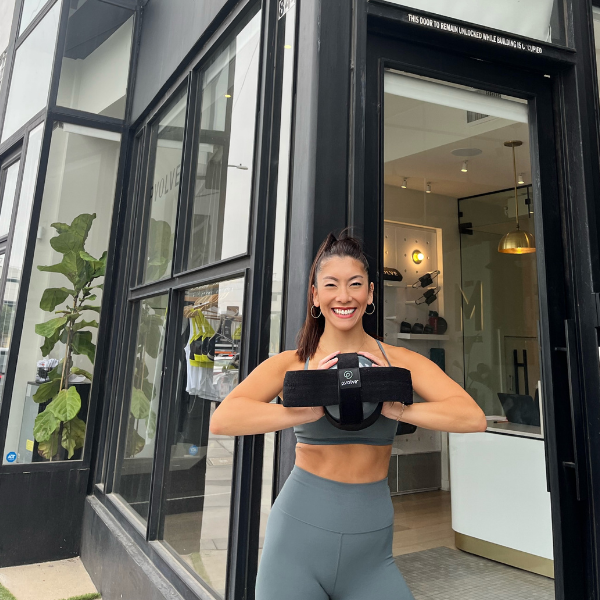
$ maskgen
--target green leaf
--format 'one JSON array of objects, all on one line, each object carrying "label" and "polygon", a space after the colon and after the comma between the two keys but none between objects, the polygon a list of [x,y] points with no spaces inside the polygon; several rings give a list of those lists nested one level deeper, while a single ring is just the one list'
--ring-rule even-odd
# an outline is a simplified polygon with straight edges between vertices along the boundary
[{"label": "green leaf", "polygon": [[92,333],[89,331],[76,331],[72,338],[72,349],[74,354],[84,355],[87,356],[92,363],[94,362],[96,346],[92,342]]},{"label": "green leaf", "polygon": [[89,285],[89,284],[93,278],[94,268],[92,264],[84,260],[78,256],[77,259],[77,266],[78,268],[76,281],[74,285],[76,290],[79,291],[83,288]]},{"label": "green leaf", "polygon": [[47,406],[45,412],[50,411],[55,417],[61,421],[68,421],[77,416],[81,408],[81,399],[79,394],[75,387],[70,387],[70,388],[61,390],[54,400]]},{"label": "green leaf", "polygon": [[79,322],[78,322],[73,325],[73,331],[75,332],[80,330],[85,327],[93,327],[98,328],[99,325],[98,325],[97,321],[87,321],[83,320]]},{"label": "green leaf", "polygon": [[41,384],[36,392],[33,396],[33,400],[37,403],[45,402],[55,397],[59,393],[60,389],[60,379],[55,379],[55,380],[44,383]]},{"label": "green leaf", "polygon": [[68,298],[69,294],[66,290],[66,288],[47,288],[43,293],[40,303],[40,307],[41,309],[49,312],[54,311],[56,307],[64,302]]},{"label": "green leaf", "polygon": [[85,439],[86,425],[82,420],[75,416],[74,418],[66,422],[63,427],[61,444],[68,452],[68,459],[72,458],[75,450],[83,447]]},{"label": "green leaf", "polygon": [[71,368],[71,373],[74,374],[78,375],[82,375],[86,377],[91,381],[92,379],[92,374],[88,371],[75,366]]},{"label": "green leaf", "polygon": [[[61,329],[55,331],[54,335],[45,338],[44,344],[40,347],[43,357],[46,357],[51,351],[59,340],[61,336]],[[66,330],[63,328],[62,333],[66,334]]]},{"label": "green leaf", "polygon": [[47,408],[36,417],[33,432],[35,440],[39,442],[44,442],[49,440],[52,434],[56,431],[60,424],[60,422],[52,412]]},{"label": "green leaf", "polygon": [[145,439],[141,436],[138,433],[133,427],[130,427],[127,438],[126,449],[126,454],[130,457],[134,456],[140,453],[144,449],[145,445]]},{"label": "green leaf", "polygon": [[147,419],[150,412],[150,401],[143,391],[137,388],[133,388],[131,400],[130,412],[134,417],[136,419]]},{"label": "green leaf", "polygon": [[153,384],[146,380],[145,379],[142,383],[142,390],[146,396],[147,398],[152,399],[154,395],[154,388]]},{"label": "green leaf", "polygon": [[150,221],[148,237],[148,251],[146,273],[146,281],[155,281],[161,279],[165,273],[171,258],[172,250],[172,234],[170,225],[165,221],[151,218]]},{"label": "green leaf", "polygon": [[76,253],[70,252],[65,254],[61,262],[54,265],[46,266],[37,266],[38,270],[45,272],[54,272],[64,274],[72,283],[76,282],[78,269],[77,261],[79,257]]},{"label": "green leaf", "polygon": [[39,335],[41,335],[47,338],[55,336],[57,331],[63,328],[67,322],[67,317],[58,317],[48,321],[44,323],[35,325],[35,332]]},{"label": "green leaf", "polygon": [[60,380],[62,376],[63,364],[63,360],[61,360],[57,366],[49,372],[48,376],[51,381],[58,380]]},{"label": "green leaf", "polygon": [[81,258],[86,261],[88,262],[92,262],[92,263],[97,261],[97,259],[90,255],[90,254],[83,250],[82,249],[79,253]]},{"label": "green leaf", "polygon": [[82,251],[93,221],[96,215],[85,214],[81,214],[74,219],[70,227],[62,223],[53,223],[52,225],[60,234],[50,240],[50,244],[54,250],[63,254],[71,252],[77,252]]},{"label": "green leaf", "polygon": [[101,306],[97,305],[82,305],[80,308],[80,310],[90,310],[100,313]]},{"label": "green leaf", "polygon": [[97,295],[91,294],[93,295],[89,295],[86,299],[89,301],[93,301],[97,299]]},{"label": "green leaf", "polygon": [[47,460],[50,460],[58,451],[58,435],[51,435],[51,437],[46,441],[38,443],[38,454]]}]

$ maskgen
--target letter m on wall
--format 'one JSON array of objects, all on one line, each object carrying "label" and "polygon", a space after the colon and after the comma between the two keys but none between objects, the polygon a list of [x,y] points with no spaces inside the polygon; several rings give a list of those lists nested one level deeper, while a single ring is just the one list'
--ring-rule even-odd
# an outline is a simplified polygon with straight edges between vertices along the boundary
[{"label": "letter m on wall", "polygon": [[483,331],[483,288],[481,280],[475,282],[471,282],[473,286],[468,297],[464,290],[459,286],[460,293],[462,300],[462,311],[460,311],[461,323],[463,330],[464,330],[466,320],[474,320],[474,327],[475,331]]}]

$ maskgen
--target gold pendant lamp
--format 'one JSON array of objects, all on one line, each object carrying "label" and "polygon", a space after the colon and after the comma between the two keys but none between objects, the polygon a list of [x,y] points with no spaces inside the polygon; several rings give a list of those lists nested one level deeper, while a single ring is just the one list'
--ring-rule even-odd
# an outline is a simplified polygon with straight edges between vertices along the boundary
[{"label": "gold pendant lamp", "polygon": [[522,141],[516,140],[504,142],[504,146],[512,148],[513,156],[514,186],[515,205],[516,215],[516,229],[504,235],[500,241],[498,247],[499,253],[518,254],[532,253],[536,251],[534,235],[520,229],[518,214],[517,181],[516,163],[515,152],[515,147],[522,146]]}]

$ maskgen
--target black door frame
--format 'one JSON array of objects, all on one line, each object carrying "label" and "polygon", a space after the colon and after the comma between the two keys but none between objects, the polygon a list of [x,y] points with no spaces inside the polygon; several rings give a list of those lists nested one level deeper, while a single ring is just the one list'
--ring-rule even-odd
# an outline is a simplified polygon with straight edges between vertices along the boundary
[{"label": "black door frame", "polygon": [[376,274],[377,318],[370,323],[373,333],[383,331],[383,302],[382,257],[379,247],[383,228],[382,147],[383,71],[389,68],[526,99],[529,103],[529,121],[532,161],[532,180],[536,211],[536,227],[542,363],[542,376],[545,406],[544,416],[548,488],[550,492],[554,545],[555,585],[557,599],[582,600],[593,597],[587,593],[590,582],[589,561],[593,553],[591,542],[585,454],[576,433],[581,427],[581,407],[577,382],[576,348],[572,347],[574,326],[568,308],[567,288],[571,278],[567,268],[568,237],[565,226],[565,204],[561,187],[562,169],[560,147],[561,137],[555,112],[553,82],[541,73],[526,72],[492,63],[380,35],[369,34],[367,42],[365,102],[364,209],[358,202],[354,212],[356,225],[362,226],[366,249],[372,272]]}]

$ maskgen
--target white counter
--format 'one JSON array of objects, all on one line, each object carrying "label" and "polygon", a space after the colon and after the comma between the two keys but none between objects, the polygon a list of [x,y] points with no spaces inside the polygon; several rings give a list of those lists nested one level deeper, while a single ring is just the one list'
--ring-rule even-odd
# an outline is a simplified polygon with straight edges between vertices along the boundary
[{"label": "white counter", "polygon": [[474,538],[548,559],[553,559],[550,495],[547,491],[545,466],[544,443],[543,439],[487,432],[465,434],[449,433],[452,525],[454,531]]}]

